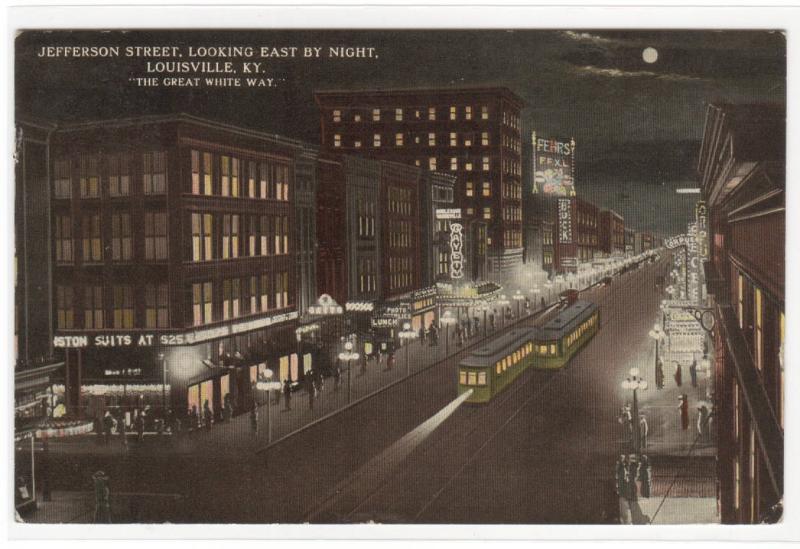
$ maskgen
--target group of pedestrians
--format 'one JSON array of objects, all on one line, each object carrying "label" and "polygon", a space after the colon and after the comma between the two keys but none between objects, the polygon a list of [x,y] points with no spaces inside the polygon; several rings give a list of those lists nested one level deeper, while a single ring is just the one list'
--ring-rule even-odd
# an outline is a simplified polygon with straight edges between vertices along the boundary
[{"label": "group of pedestrians", "polygon": [[150,415],[147,408],[137,408],[132,411],[130,418],[130,425],[128,425],[129,418],[122,409],[118,409],[115,415],[111,410],[106,410],[102,418],[95,418],[95,432],[98,438],[98,442],[102,442],[105,445],[110,445],[112,438],[115,433],[120,439],[123,446],[127,448],[128,444],[128,435],[134,432],[138,443],[143,442],[146,425],[149,426],[150,420]]},{"label": "group of pedestrians", "polygon": [[647,455],[643,455],[637,456],[621,455],[616,463],[616,474],[615,472],[617,494],[622,498],[632,501],[636,501],[639,496],[649,498],[651,493],[652,475],[651,467]]},{"label": "group of pedestrians", "polygon": [[639,442],[641,448],[647,448],[648,442],[649,426],[645,414],[638,414],[638,420],[634,422],[631,407],[627,402],[621,409],[618,418],[618,423],[622,425],[623,433],[623,437],[627,444],[633,449],[635,430],[638,430]]}]

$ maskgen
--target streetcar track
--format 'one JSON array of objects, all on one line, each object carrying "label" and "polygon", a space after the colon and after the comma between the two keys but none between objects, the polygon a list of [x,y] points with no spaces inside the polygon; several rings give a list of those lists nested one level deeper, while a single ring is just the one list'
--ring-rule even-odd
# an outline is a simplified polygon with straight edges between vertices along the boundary
[{"label": "streetcar track", "polygon": [[[415,515],[413,520],[417,521],[420,517],[462,473],[486,447],[493,440],[503,431],[534,398],[539,396],[550,384],[558,379],[558,374],[562,374],[568,369],[568,365],[563,368],[555,371],[545,370],[532,370],[530,375],[520,383],[516,384],[512,391],[504,393],[504,399],[481,410],[476,410],[477,414],[471,414],[464,419],[470,419],[475,415],[482,415],[480,424],[470,429],[465,435],[463,431],[454,431],[462,435],[453,443],[462,446],[467,446],[473,434],[480,429],[491,428],[490,420],[494,418],[500,410],[533,381],[537,378],[536,373],[540,372],[549,374],[531,395],[526,398],[490,435],[475,451],[471,453],[464,464],[452,475],[445,482]],[[345,520],[349,518],[382,491],[382,489],[394,479],[388,476],[381,483],[344,516]],[[456,426],[440,434],[441,436],[428,451],[433,451],[447,442],[451,442],[453,431]],[[648,280],[648,276],[627,281],[623,288],[628,291],[639,290]],[[596,303],[601,307],[606,308],[613,296],[614,287],[610,291],[598,299]],[[608,318],[601,322],[601,328],[613,320]],[[486,417],[491,412],[494,416]],[[405,459],[411,459],[411,455]]]}]

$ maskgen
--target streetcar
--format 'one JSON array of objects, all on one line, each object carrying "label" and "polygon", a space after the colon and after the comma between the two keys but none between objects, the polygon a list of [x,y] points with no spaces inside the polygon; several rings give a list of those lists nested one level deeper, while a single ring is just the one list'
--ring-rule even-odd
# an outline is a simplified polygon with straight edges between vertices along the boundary
[{"label": "streetcar", "polygon": [[599,326],[599,308],[593,303],[578,299],[541,327],[515,329],[481,346],[460,362],[458,373],[458,394],[473,390],[466,403],[486,403],[503,390],[517,377],[529,367],[540,369],[556,369],[564,367],[578,350],[595,335]]}]

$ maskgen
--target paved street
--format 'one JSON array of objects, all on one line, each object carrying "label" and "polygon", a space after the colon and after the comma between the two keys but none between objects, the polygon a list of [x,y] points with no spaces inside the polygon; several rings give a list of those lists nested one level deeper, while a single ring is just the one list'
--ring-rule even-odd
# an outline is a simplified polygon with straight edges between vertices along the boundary
[{"label": "paved street", "polygon": [[[251,434],[248,416],[173,441],[149,437],[139,446],[132,440],[127,451],[117,440],[108,448],[91,443],[92,451],[77,459],[80,445],[63,445],[50,456],[59,479],[54,480],[54,500],[90,490],[90,473],[101,467],[111,476],[111,490],[140,509],[157,504],[164,519],[176,522],[359,522],[371,520],[383,522],[603,522],[614,505],[613,464],[621,445],[616,415],[627,398],[620,384],[630,366],[640,366],[644,376],[652,378],[653,345],[647,334],[657,316],[660,295],[655,288],[656,273],[663,271],[664,260],[656,265],[649,265],[614,280],[610,287],[597,287],[583,295],[601,305],[602,329],[564,370],[556,372],[528,371],[488,406],[460,406],[451,413],[426,424],[455,398],[455,371],[463,351],[428,368],[424,357],[432,351],[445,355],[441,344],[438,349],[412,344],[409,365],[416,374],[405,380],[404,350],[399,352],[396,368],[389,373],[370,363],[366,375],[353,379],[352,398],[355,404],[325,418],[335,407],[346,404],[346,377],[336,393],[329,379],[322,397],[315,405],[314,424],[267,448],[264,405],[258,435]],[[272,405],[275,440],[313,419],[306,398],[293,398],[292,411],[283,411],[284,405]],[[655,453],[658,444],[681,451],[692,436],[677,429],[677,407],[656,425],[649,442]],[[667,383],[665,390],[644,392],[639,400],[644,411],[652,404],[655,413],[674,392]],[[45,504],[32,520],[55,520],[56,505]],[[118,521],[132,515],[130,505],[119,505]],[[387,383],[392,385],[373,398],[363,398]]]}]

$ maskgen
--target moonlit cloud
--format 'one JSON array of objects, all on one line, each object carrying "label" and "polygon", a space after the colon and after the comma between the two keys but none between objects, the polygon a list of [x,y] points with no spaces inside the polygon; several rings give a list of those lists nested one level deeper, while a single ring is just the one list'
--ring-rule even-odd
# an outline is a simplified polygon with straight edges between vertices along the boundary
[{"label": "moonlit cloud", "polygon": [[581,42],[590,42],[596,44],[611,44],[617,42],[616,40],[585,32],[563,31],[563,35],[573,40]]},{"label": "moonlit cloud", "polygon": [[662,73],[651,71],[639,70],[633,71],[614,68],[606,68],[589,65],[583,65],[575,68],[579,76],[586,76],[590,75],[614,78],[653,78],[661,80],[680,81],[697,81],[702,79],[697,77],[672,73]]}]

